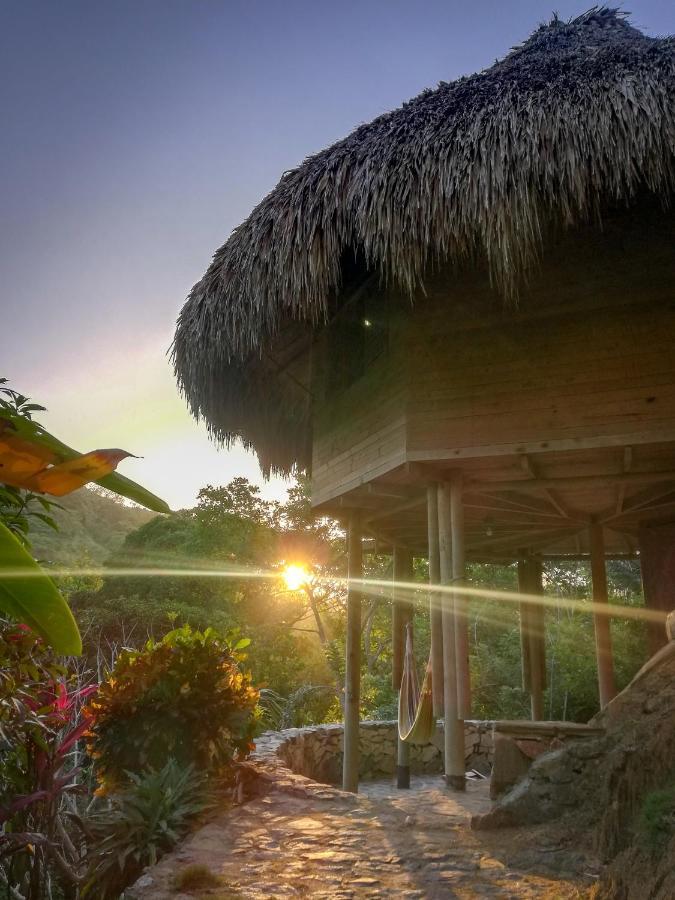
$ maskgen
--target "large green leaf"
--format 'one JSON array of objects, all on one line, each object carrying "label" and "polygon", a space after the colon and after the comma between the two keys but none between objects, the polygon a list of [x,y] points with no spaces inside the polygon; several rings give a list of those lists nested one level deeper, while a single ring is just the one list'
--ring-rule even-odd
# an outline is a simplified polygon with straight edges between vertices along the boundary
[{"label": "large green leaf", "polygon": [[82,651],[81,639],[77,625],[66,602],[52,581],[4,524],[0,521],[0,608],[20,622],[29,626],[47,641],[58,653],[66,655],[79,655]]},{"label": "large green leaf", "polygon": [[[97,481],[99,485],[111,491],[127,498],[151,510],[162,513],[171,513],[170,507],[160,498],[133,481],[118,473],[114,472]],[[63,461],[77,458],[80,454],[49,433],[37,423],[18,415],[9,415],[3,410],[3,417],[10,418],[16,429],[16,435],[24,439],[32,441],[53,451]]]}]

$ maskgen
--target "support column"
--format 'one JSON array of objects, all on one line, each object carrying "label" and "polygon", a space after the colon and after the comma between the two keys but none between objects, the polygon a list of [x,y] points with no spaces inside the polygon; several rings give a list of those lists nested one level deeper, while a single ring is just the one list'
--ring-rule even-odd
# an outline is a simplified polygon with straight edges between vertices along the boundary
[{"label": "support column", "polygon": [[[464,723],[460,716],[458,698],[457,669],[455,635],[455,614],[453,593],[449,590],[440,595],[442,603],[443,660],[444,674],[444,741],[445,779],[448,786],[456,790],[465,790],[465,764]],[[451,585],[453,577],[452,542],[451,485],[444,483],[438,486],[438,503],[440,571],[441,583],[445,585]]]},{"label": "support column", "polygon": [[[471,691],[468,630],[468,599],[461,591],[454,593],[455,633],[456,660],[457,670],[459,715],[460,719],[471,718]],[[465,584],[465,559],[464,514],[462,493],[463,489],[461,471],[452,474],[451,483],[452,570],[454,585],[458,588]]]},{"label": "support column", "polygon": [[[541,721],[544,717],[543,697],[546,681],[544,607],[525,601],[520,604],[522,666],[523,672],[523,688],[530,693],[531,703],[531,717],[533,721]],[[523,555],[518,561],[519,592],[528,595],[543,595],[541,560]]]},{"label": "support column", "polygon": [[[606,706],[616,693],[613,665],[609,614],[595,612],[594,617],[596,651],[600,707]],[[593,601],[597,604],[608,605],[608,597],[605,562],[604,534],[602,524],[593,521],[590,526],[590,543],[593,597]]]},{"label": "support column", "polygon": [[[394,689],[400,693],[407,631],[408,625],[412,627],[413,605],[409,600],[400,599],[401,595],[406,596],[409,589],[402,590],[398,585],[410,582],[413,576],[413,557],[409,550],[395,546],[393,554],[392,641],[393,653],[392,680]],[[403,789],[410,788],[410,745],[397,738],[397,787]]]},{"label": "support column", "polygon": [[349,520],[347,540],[348,546],[348,579],[347,608],[344,718],[343,790],[358,793],[359,768],[360,678],[361,652],[361,587],[353,584],[353,580],[361,579],[363,574],[360,513],[354,511]]},{"label": "support column", "polygon": [[[639,529],[640,562],[644,594],[645,607],[653,612],[662,613],[664,617],[675,607],[675,521],[653,523],[641,523]],[[666,632],[661,621],[647,621],[648,653],[650,657],[661,649],[667,642]]]},{"label": "support column", "polygon": [[[430,607],[430,631],[431,645],[430,652],[432,672],[433,710],[435,718],[441,718],[444,714],[443,687],[443,634],[441,596],[437,591],[430,591],[429,603]],[[429,583],[436,586],[440,583],[438,495],[438,485],[434,483],[427,486],[428,541]]]}]

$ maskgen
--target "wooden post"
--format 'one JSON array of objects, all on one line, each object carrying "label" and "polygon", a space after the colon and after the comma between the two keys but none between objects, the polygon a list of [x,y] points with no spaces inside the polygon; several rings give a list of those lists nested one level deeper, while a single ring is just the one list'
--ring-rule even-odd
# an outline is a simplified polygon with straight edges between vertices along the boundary
[{"label": "wooden post", "polygon": [[[529,637],[531,628],[530,623],[530,604],[522,600],[519,605],[521,654],[522,680],[522,687],[524,691],[531,693],[530,656],[530,642]],[[518,568],[518,592],[526,596],[529,592],[529,587],[526,551],[519,551]]]},{"label": "wooden post", "polygon": [[[393,560],[392,623],[393,665],[392,670],[393,688],[400,693],[406,640],[408,626],[412,627],[413,606],[410,601],[398,599],[404,593],[398,585],[410,582],[413,576],[413,557],[409,550],[394,546]],[[410,749],[409,744],[397,738],[397,787],[403,789],[410,788]]]},{"label": "wooden post", "polygon": [[[594,618],[600,708],[606,706],[616,693],[613,665],[609,614],[595,613]],[[593,521],[590,526],[590,543],[593,597],[593,601],[598,604],[608,605],[608,597],[605,562],[604,534],[602,524]]]},{"label": "wooden post", "polygon": [[[460,719],[471,718],[471,691],[468,630],[468,599],[460,590],[454,594],[455,636],[459,715]],[[465,568],[464,512],[462,494],[462,472],[453,472],[451,479],[452,576],[454,585],[459,588],[464,584]]]},{"label": "wooden post", "polygon": [[[544,718],[543,696],[546,680],[544,617],[544,607],[527,601],[520,604],[522,664],[523,672],[523,688],[530,693],[532,721],[540,721]],[[542,572],[541,562],[538,558],[522,556],[518,562],[519,591],[527,595],[543,595]]]},{"label": "wooden post", "polygon": [[359,727],[361,643],[361,587],[351,583],[353,579],[361,579],[363,575],[360,513],[355,512],[350,515],[348,530],[348,576],[346,649],[344,716],[343,790],[358,793],[359,767]]},{"label": "wooden post", "polygon": [[[645,607],[650,610],[663,613],[664,617],[675,607],[675,521],[640,523],[639,531],[640,563],[644,594]],[[668,641],[662,622],[647,622],[648,648],[649,657],[659,651]]]},{"label": "wooden post", "polygon": [[[432,670],[433,711],[436,718],[444,716],[443,685],[443,634],[441,597],[437,591],[431,591],[429,600],[430,606],[430,628],[431,646],[430,651]],[[434,483],[427,486],[428,544],[429,579],[430,585],[438,585],[440,581],[439,534],[438,499],[438,486]]]},{"label": "wooden post", "polygon": [[[443,658],[444,676],[444,735],[445,779],[448,786],[457,790],[465,790],[465,763],[464,724],[460,717],[458,700],[455,631],[455,612],[452,592],[449,590],[441,595],[442,603]],[[438,486],[438,500],[440,575],[442,584],[451,585],[453,577],[452,544],[451,485],[443,483]]]}]

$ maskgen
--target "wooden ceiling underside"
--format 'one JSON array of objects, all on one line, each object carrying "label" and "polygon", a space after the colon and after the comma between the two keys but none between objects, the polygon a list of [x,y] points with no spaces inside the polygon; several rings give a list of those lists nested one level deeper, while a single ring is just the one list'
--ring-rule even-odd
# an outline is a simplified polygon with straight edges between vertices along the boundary
[{"label": "wooden ceiling underside", "polygon": [[[639,523],[675,517],[675,442],[635,446],[477,458],[462,460],[467,558],[478,561],[505,561],[517,558],[524,550],[550,557],[581,558],[589,553],[588,534],[590,521],[597,520],[605,526],[606,554],[613,556],[632,556],[637,553]],[[364,535],[377,541],[384,551],[393,544],[409,548],[417,555],[427,554],[427,485],[445,479],[452,465],[444,461],[424,463],[409,463],[349,492],[317,510],[344,518],[351,509],[361,509]]]}]

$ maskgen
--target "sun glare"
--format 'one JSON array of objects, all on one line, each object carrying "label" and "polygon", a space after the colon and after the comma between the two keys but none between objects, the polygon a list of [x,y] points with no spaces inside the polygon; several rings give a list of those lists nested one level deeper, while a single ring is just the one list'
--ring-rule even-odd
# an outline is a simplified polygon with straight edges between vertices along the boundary
[{"label": "sun glare", "polygon": [[299,590],[308,581],[309,575],[307,571],[302,565],[292,564],[285,567],[282,574],[288,590],[292,591]]}]

